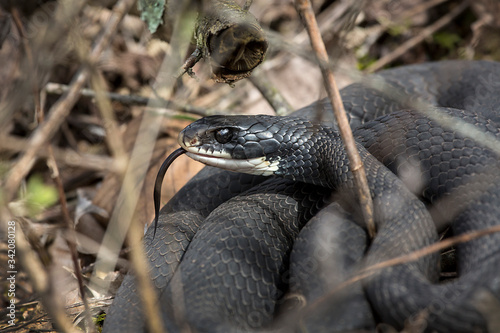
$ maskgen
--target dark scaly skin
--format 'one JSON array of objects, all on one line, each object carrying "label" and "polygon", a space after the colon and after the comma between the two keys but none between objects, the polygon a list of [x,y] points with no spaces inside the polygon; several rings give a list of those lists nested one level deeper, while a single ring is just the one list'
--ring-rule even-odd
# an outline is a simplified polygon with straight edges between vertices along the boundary
[{"label": "dark scaly skin", "polygon": [[[203,216],[197,212],[191,210],[186,212],[184,211],[160,215],[158,232],[153,241],[153,228],[149,229],[144,241],[146,249],[146,254],[150,267],[150,275],[155,289],[158,293],[165,289],[183,256],[185,251],[198,228],[203,222]],[[142,332],[145,328],[144,315],[142,312],[141,303],[137,289],[136,281],[132,271],[125,278],[107,315],[104,327],[104,331],[117,332]],[[122,317],[122,313],[127,315]]]},{"label": "dark scaly skin", "polygon": [[328,189],[281,179],[271,179],[253,189],[226,202],[210,214],[192,241],[168,289],[161,299],[168,332],[181,331],[187,324],[196,331],[231,332],[256,329],[272,324],[275,306],[286,291],[286,280],[284,276],[287,270],[289,254],[294,240],[303,225],[323,206],[331,191]]},{"label": "dark scaly skin", "polygon": [[332,203],[313,218],[307,224],[302,230],[294,245],[290,262],[290,291],[292,295],[301,295],[305,298],[306,306],[316,306],[312,308],[298,309],[286,315],[288,321],[294,321],[293,318],[300,317],[300,326],[305,328],[306,332],[345,332],[359,330],[375,330],[375,320],[363,290],[361,281],[345,287],[331,297],[324,298],[332,290],[356,274],[356,265],[364,256],[368,243],[368,237],[362,227],[352,222],[354,218],[348,214],[336,203]]},{"label": "dark scaly skin", "polygon": [[[397,174],[411,170],[411,179],[421,179],[421,188],[416,192],[430,203],[435,203],[442,198],[451,195],[455,196],[454,204],[466,209],[457,216],[452,216],[450,207],[440,209],[447,216],[447,224],[456,219],[451,225],[453,233],[457,235],[467,231],[478,230],[499,224],[497,209],[500,202],[497,189],[500,176],[498,170],[498,156],[477,144],[474,140],[452,130],[443,127],[413,111],[401,111],[365,124],[356,131],[357,140],[365,145],[370,152]],[[468,243],[457,245],[460,256],[459,269],[460,279],[446,286],[432,285],[413,280],[405,275],[394,275],[390,281],[399,280],[408,281],[418,292],[414,292],[410,301],[420,305],[411,307],[408,301],[401,303],[406,305],[406,311],[416,312],[418,308],[429,307],[432,301],[440,305],[429,309],[428,327],[441,331],[468,332],[475,330],[486,331],[487,325],[482,315],[471,304],[473,298],[482,288],[491,290],[496,297],[500,297],[500,289],[494,282],[493,276],[500,274],[500,263],[498,243],[500,235],[496,234]],[[500,139],[500,131],[494,122],[467,111],[454,109],[442,109],[442,110]],[[390,313],[390,304],[378,302],[382,316]],[[479,185],[477,176],[486,172],[492,172],[487,181]],[[402,319],[399,313],[396,320],[385,315],[386,320],[393,323]],[[469,193],[470,198],[465,201],[463,193]],[[453,294],[451,300],[446,299],[445,295]],[[474,193],[470,184],[478,186]],[[378,290],[376,286],[371,286],[370,291]],[[475,270],[464,268],[473,265]],[[438,227],[443,228],[442,222]]]},{"label": "dark scaly skin", "polygon": [[[299,118],[261,116],[252,118],[241,116],[220,118],[209,117],[187,128],[179,138],[182,143],[194,143],[203,148],[212,140],[211,136],[222,128],[234,131],[236,140],[213,146],[234,156],[240,146],[245,147],[247,142],[261,136],[267,141],[277,140],[277,135],[290,138],[285,143],[267,154],[267,160],[280,162],[275,174],[291,179],[329,187],[342,194],[340,199],[347,207],[355,201],[352,176],[349,170],[347,156],[341,147],[339,135],[329,128],[313,124]],[[485,331],[486,325],[481,314],[469,307],[471,284],[456,290],[456,299],[462,301],[444,309],[432,309],[432,301],[446,302],[443,298],[449,291],[449,286],[437,286],[433,284],[437,281],[435,255],[430,255],[407,264],[398,265],[378,272],[366,280],[365,287],[370,301],[382,320],[400,328],[405,318],[425,309],[429,312],[429,327],[442,330],[445,326],[456,332],[476,330]],[[371,265],[416,251],[436,241],[435,227],[425,208],[396,177],[369,154],[362,146],[358,146],[367,174],[369,186],[375,206],[375,218],[379,231],[369,250],[366,262]],[[444,130],[434,134],[430,123],[428,131],[408,143],[418,146],[424,142],[422,162],[426,164],[426,150],[430,150],[442,159],[430,159],[429,169],[432,177],[433,163],[448,162],[446,157],[447,139],[456,145],[454,157],[466,162],[470,173],[481,172],[484,165],[477,164],[492,162],[490,151],[478,148],[470,149],[468,142],[473,140],[459,135],[451,137],[455,133]],[[253,158],[259,156],[260,150],[250,144],[243,158]],[[495,127],[489,122],[481,122],[479,118],[471,117],[481,129],[495,131]],[[409,129],[413,123],[417,127],[430,122],[418,115],[415,122],[401,122]],[[431,177],[428,187],[435,187],[438,195],[441,187],[433,183]],[[187,146],[188,153],[195,157],[197,149]],[[203,291],[210,295],[220,294],[215,290]],[[457,185],[462,179],[457,175],[453,175]],[[446,152],[437,155],[439,146]],[[437,181],[447,182],[436,174]],[[446,167],[453,171],[453,162]],[[465,283],[466,279],[458,281],[457,285]],[[205,303],[197,298],[197,305]],[[465,314],[454,320],[458,313]],[[210,302],[205,302],[208,310]],[[240,138],[249,139],[241,142]],[[399,309],[394,304],[402,305]],[[490,265],[485,266],[491,271]],[[463,153],[459,148],[463,146]]]},{"label": "dark scaly skin", "polygon": [[[254,186],[267,178],[224,171],[213,168],[205,168],[189,181],[160,211],[157,233],[153,240],[154,228],[149,228],[145,236],[144,242],[150,267],[150,274],[155,288],[160,294],[164,291],[183,256],[185,251],[194,235],[208,214],[219,205],[239,193]],[[104,332],[139,332],[145,330],[145,325],[139,297],[133,274],[128,274],[125,278],[109,311],[103,328]],[[213,183],[218,184],[215,190]]]},{"label": "dark scaly skin", "polygon": [[[205,147],[214,139],[221,128],[230,129],[236,133],[231,141],[219,145],[213,144],[214,148],[222,151],[233,152],[238,150],[239,145],[246,146],[241,138],[251,141],[260,136],[267,140],[279,140],[278,136],[290,138],[274,150],[267,151],[266,156],[268,161],[280,161],[274,174],[289,179],[327,187],[337,192],[342,205],[352,211],[357,211],[353,177],[349,167],[349,162],[338,133],[332,129],[300,118],[263,116],[254,117],[246,116],[235,116],[220,118],[208,117],[187,127],[179,137],[180,144],[195,143],[194,147],[186,146],[188,156],[196,158],[197,147]],[[431,244],[437,240],[437,234],[432,220],[425,207],[403,184],[397,177],[358,144],[358,149],[367,174],[368,185],[374,202],[374,218],[378,229],[378,233],[370,248],[367,261],[370,265],[415,251]],[[409,276],[414,279],[432,282],[437,281],[437,253],[407,264],[396,266],[371,277],[369,283],[389,289],[386,285],[388,273]],[[245,158],[252,158],[260,155],[260,149],[245,149]],[[370,300],[374,303],[382,303],[385,299],[376,293]],[[205,309],[210,308],[210,302],[204,302],[202,298],[196,298],[199,307],[203,304]],[[204,290],[202,294],[219,295],[218,290]],[[205,280],[214,274],[207,273]],[[249,144],[249,148],[254,148],[254,144]],[[194,319],[193,324],[197,325],[198,321]],[[194,292],[193,297],[200,294]],[[407,297],[407,292],[401,295]],[[220,161],[214,160],[215,165]]]},{"label": "dark scaly skin", "polygon": [[[270,118],[262,116],[251,119],[241,116],[233,118],[207,118],[187,128],[180,140],[181,143],[192,143],[195,136],[200,143],[200,147],[213,145],[214,150],[223,149],[236,158],[240,146],[245,154],[240,157],[249,158],[259,157],[261,148],[249,145],[248,141],[257,141],[251,135],[267,137],[266,141],[278,140],[277,135],[289,137],[285,146],[266,155],[268,161],[273,162],[285,156],[292,156],[280,162],[279,167],[275,174],[298,180],[329,186],[336,189],[340,184],[349,183],[349,173],[341,168],[346,165],[345,154],[341,149],[332,151],[328,147],[339,147],[338,142],[328,142],[335,135],[323,127],[310,125],[300,119]],[[416,250],[433,242],[432,235],[433,224],[423,217],[421,210],[412,198],[406,194],[400,186],[388,176],[379,172],[380,168],[362,151],[362,157],[367,168],[372,195],[377,203],[376,208],[376,218],[380,224],[381,229],[370,250],[367,262],[373,264]],[[406,290],[421,290],[415,295],[433,295],[437,299],[442,299],[438,294],[444,292],[443,288],[433,288],[432,284],[435,280],[430,273],[431,267],[427,258],[409,264],[393,267],[379,273],[369,279],[367,283],[367,291],[374,307],[378,308],[381,317],[386,321],[399,327],[406,317],[432,305],[428,298],[411,297]],[[484,324],[477,312],[471,311],[465,303],[460,311],[469,313],[468,319],[454,330],[486,329]],[[423,161],[439,151],[431,151],[427,157],[428,145],[435,145],[433,138],[445,141],[449,138],[431,131],[418,137],[425,145],[421,148]],[[218,127],[231,130],[236,138],[243,138],[242,142],[237,141],[218,145],[210,136]],[[461,155],[476,154],[481,159],[487,159],[487,152],[471,151]],[[324,156],[333,156],[333,159],[313,159],[318,150]],[[404,283],[398,282],[394,285],[394,276],[403,276],[407,278]],[[467,149],[472,139],[462,137],[463,144]],[[301,137],[305,142],[295,147],[293,141]],[[322,165],[333,165],[337,167],[333,170],[321,169]],[[392,206],[398,201],[402,206],[399,211]],[[392,304],[406,304],[401,309],[395,308]],[[439,328],[439,320],[443,317],[436,316],[435,324]],[[469,164],[469,170],[475,166],[472,158]],[[197,135],[197,131],[208,134],[207,137]],[[188,145],[188,150],[195,158],[196,150],[190,150]],[[429,174],[433,177],[433,170],[430,166]],[[287,120],[291,122],[290,126],[286,127]],[[440,187],[436,185],[438,195]],[[321,170],[328,173],[322,175]],[[452,169],[453,163],[447,168]]]},{"label": "dark scaly skin", "polygon": [[[394,172],[411,182],[420,176],[424,176],[421,189],[410,184],[414,192],[430,202],[451,194],[456,198],[450,206],[466,206],[462,192],[471,192],[470,186],[463,185],[470,181],[477,182],[473,177],[498,163],[498,157],[488,150],[479,146],[472,140],[464,140],[464,136],[451,130],[445,131],[437,124],[413,112],[399,112],[376,120],[364,125],[355,132],[357,140]],[[392,87],[401,88],[410,99],[417,95],[434,105],[444,105],[456,107],[464,110],[444,110],[471,124],[498,137],[500,98],[498,86],[500,81],[500,66],[494,63],[484,62],[442,62],[438,63],[412,66],[383,71],[380,76],[390,80]],[[424,298],[415,301],[428,306],[431,299],[434,312],[426,323],[428,331],[433,328],[443,332],[468,332],[474,330],[487,331],[487,324],[475,308],[471,308],[471,299],[486,289],[498,299],[500,292],[495,276],[500,276],[499,262],[498,247],[499,233],[457,246],[460,257],[459,274],[463,275],[457,283],[451,284],[449,289],[428,285],[413,294]],[[498,225],[497,213],[499,201],[496,180],[500,177],[494,173],[489,179],[490,183],[482,184],[473,196],[476,200],[484,192],[481,204],[472,204],[467,210],[469,217],[477,213],[476,218],[467,220],[462,214],[452,225],[453,233],[457,234]],[[388,100],[376,91],[355,83],[342,91],[345,107],[354,115],[351,119],[351,124],[360,124],[373,117],[373,103],[378,105],[376,114],[381,115],[405,108],[405,104]],[[393,300],[379,309],[383,318],[399,327],[408,315],[399,314],[397,319],[387,318],[397,300]],[[311,113],[319,108],[317,104],[297,113]],[[428,146],[430,142],[425,135],[444,138]],[[389,281],[404,281],[406,276],[396,276]],[[450,215],[451,207],[440,209],[444,215]],[[330,108],[323,102],[319,102],[322,108]],[[442,296],[446,294],[453,296],[448,300]],[[461,269],[473,265],[475,269]],[[449,216],[447,222],[453,221]]]},{"label": "dark scaly skin", "polygon": [[[368,122],[355,131],[356,140],[365,146],[367,150],[385,165],[393,172],[403,178],[405,172],[411,171],[411,175],[405,177],[421,178],[420,187],[416,187],[408,182],[407,186],[415,188],[416,194],[420,196],[429,202],[433,203],[444,195],[451,193],[457,186],[467,183],[476,174],[485,172],[489,166],[494,165],[498,162],[498,156],[488,149],[477,144],[473,139],[454,130],[441,126],[437,122],[422,116],[414,110],[407,110],[393,113],[389,116],[379,117],[376,121]],[[499,125],[490,120],[475,113],[457,109],[447,108],[440,108],[441,111],[472,125],[483,132],[487,132],[500,139],[500,130]]]},{"label": "dark scaly skin", "polygon": [[[436,62],[405,66],[382,71],[375,75],[388,86],[384,89],[389,93],[399,92],[404,99],[400,101],[396,100],[373,88],[368,86],[362,82],[349,85],[341,91],[344,106],[353,129],[357,128],[363,124],[376,118],[400,110],[409,108],[409,104],[418,98],[435,106],[449,107],[471,111],[483,115],[500,125],[500,99],[499,88],[500,66],[497,62],[483,61],[442,61]],[[332,122],[333,114],[328,99],[323,99],[295,112],[294,115],[322,121]],[[376,84],[377,87],[382,88],[382,84]]]},{"label": "dark scaly skin", "polygon": [[[498,72],[498,67],[494,67],[484,63],[479,64],[466,62],[456,63],[450,63],[441,64],[428,64],[394,70],[392,73],[399,73],[393,77],[389,70],[383,76],[387,76],[399,86],[405,86],[411,84],[411,76],[404,73],[413,71],[413,75],[417,76],[416,83],[418,88],[405,88],[407,92],[423,91],[424,94],[431,94],[421,87],[428,87],[432,91],[436,91],[435,87],[442,87],[456,86],[458,92],[462,89],[467,89],[456,95],[455,99],[465,97],[466,106],[479,107],[482,113],[484,105],[487,112],[489,107],[493,108],[487,104],[488,98],[492,98],[494,106],[498,100],[498,96],[491,87],[495,87],[495,81],[490,80],[491,76]],[[370,296],[370,301],[378,307],[377,311],[379,316],[382,315],[382,320],[388,322],[392,323],[396,326],[401,327],[403,321],[410,315],[409,311],[414,311],[411,309],[402,309],[393,306],[398,302],[408,300],[405,297],[395,298],[384,301],[384,294],[378,291],[386,291],[390,294],[398,291],[394,284],[394,280],[399,283],[406,273],[410,273],[409,276],[415,276],[415,270],[419,275],[422,271],[417,264],[411,264],[401,268],[390,269],[382,274],[369,281],[366,285]],[[365,119],[370,112],[378,114],[399,108],[400,106],[390,106],[395,103],[388,102],[379,98],[376,102],[364,99],[361,104],[356,101],[362,101],[357,97],[369,96],[369,92],[363,93],[363,88],[358,86],[350,87],[343,91],[346,106],[352,109],[353,113],[361,114],[360,119]],[[454,319],[458,325],[466,323],[476,325],[485,332],[485,326],[484,322],[475,322],[469,318],[469,313],[476,317],[477,311],[467,312],[467,315],[462,315],[459,308],[448,309],[447,315],[430,317],[430,325],[434,325],[440,329],[444,327],[444,331],[455,331],[449,326]],[[388,247],[399,246],[397,242],[401,241],[406,247],[405,238],[397,240],[404,232],[399,230],[401,234],[393,233],[388,229],[389,231],[380,241],[373,246],[371,250],[372,256],[371,262],[381,260],[372,254],[383,253],[382,249],[384,245]],[[484,267],[490,267],[489,274],[497,274],[491,267],[500,267],[494,263],[496,250],[497,249],[493,246],[489,251],[482,250],[482,253],[486,252],[494,265],[485,265],[475,264]],[[498,296],[498,289],[495,289],[495,285],[488,285],[488,278],[485,283],[480,281],[475,281],[479,286],[483,286]],[[418,280],[416,285],[413,280],[408,280],[408,285],[420,288],[422,285],[427,288],[429,284]],[[494,210],[487,199],[483,206],[482,212],[487,215],[490,210]],[[466,96],[472,96],[478,92],[485,89],[486,93],[481,94],[482,98],[477,101]],[[468,71],[481,74],[476,77],[469,78],[464,74]],[[499,196],[492,189],[486,197],[495,198]],[[493,224],[498,222],[485,219],[481,219],[487,225]],[[380,105],[384,108],[382,111],[373,109],[372,105]],[[312,107],[308,110],[302,111],[304,113],[314,113],[315,107]],[[493,237],[493,241],[486,244],[492,245],[498,244],[498,240]],[[426,292],[421,289],[416,292],[424,296]],[[470,275],[478,280],[478,276],[473,274],[474,269]],[[382,298],[382,303],[376,304],[378,298]],[[458,301],[465,299],[461,296],[456,298]],[[480,241],[476,249],[481,247],[482,243]],[[356,117],[353,117],[352,123],[356,122]],[[467,326],[459,326],[466,330]],[[468,222],[464,222],[464,225],[469,226]],[[452,73],[448,76],[443,74],[447,73]],[[467,88],[468,82],[472,82]],[[423,304],[417,304],[418,308]],[[388,104],[390,107],[383,107]],[[387,282],[385,280],[393,282]]]}]

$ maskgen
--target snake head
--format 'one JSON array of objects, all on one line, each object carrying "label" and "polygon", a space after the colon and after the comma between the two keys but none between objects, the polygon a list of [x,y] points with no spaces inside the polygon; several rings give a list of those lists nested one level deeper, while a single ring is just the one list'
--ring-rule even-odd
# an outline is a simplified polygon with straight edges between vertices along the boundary
[{"label": "snake head", "polygon": [[279,150],[280,142],[274,137],[271,126],[267,126],[270,116],[210,116],[201,119],[186,127],[179,135],[179,143],[187,152],[188,156],[205,164],[229,170],[258,175],[272,175],[275,169],[272,156]]},{"label": "snake head", "polygon": [[305,120],[299,118],[259,115],[257,116],[212,116],[203,118],[186,127],[179,135],[179,144],[187,151],[187,155],[193,159],[208,165],[228,170],[258,175],[287,175],[295,179],[295,175],[300,178],[297,172],[310,173],[301,166],[315,167],[315,156],[311,156],[310,152],[314,149],[309,138],[317,132],[318,127]]}]

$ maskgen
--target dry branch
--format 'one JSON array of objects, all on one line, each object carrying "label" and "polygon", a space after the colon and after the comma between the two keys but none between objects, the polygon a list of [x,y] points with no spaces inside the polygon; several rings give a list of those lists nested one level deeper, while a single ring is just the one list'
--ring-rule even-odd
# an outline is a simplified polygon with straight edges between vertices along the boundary
[{"label": "dry branch", "polygon": [[[152,98],[136,95],[127,95],[111,92],[102,92],[108,99],[119,102],[125,105],[140,105],[144,106],[151,104],[152,109],[156,106],[163,108],[171,109],[193,114],[201,116],[205,116],[220,113],[220,111],[212,109],[197,107],[192,105],[180,103],[172,100],[168,100],[160,98],[152,99]],[[46,92],[49,94],[58,94],[60,95],[65,93],[69,90],[69,86],[62,84],[50,82],[45,87]],[[97,93],[91,89],[85,88],[81,90],[81,96],[95,98]]]},{"label": "dry branch", "polygon": [[[5,196],[8,202],[14,199],[20,182],[30,170],[36,159],[37,153],[50,139],[55,133],[78,99],[80,90],[88,77],[88,69],[84,67],[79,72],[75,78],[68,93],[59,100],[51,109],[50,117],[46,122],[42,122],[40,126],[33,136],[25,153],[14,166],[5,183]],[[65,332],[74,331],[73,326],[68,322],[66,317],[53,294],[48,275],[22,236],[17,238],[17,248],[23,263],[37,292],[39,292],[46,308],[60,328]],[[117,3],[114,13],[111,17],[100,38],[93,49],[90,56],[90,63],[95,63],[106,45],[115,33],[119,23],[135,1],[129,0],[122,0]],[[59,193],[64,217],[69,231],[73,230],[66,206],[65,195],[53,151],[49,144],[47,152],[49,163],[52,169]],[[83,282],[77,259],[76,247],[74,234],[69,234],[68,243],[79,283],[81,295],[88,311],[88,307],[83,290]],[[39,120],[43,121],[43,115],[39,99],[35,97]],[[88,313],[86,310],[87,330],[96,331]],[[29,55],[31,48],[25,44]],[[38,97],[38,90],[34,94]],[[8,215],[5,211],[2,215]]]},{"label": "dry branch", "polygon": [[[160,115],[149,112],[145,112],[140,126],[139,133],[134,145],[120,191],[106,233],[102,241],[103,245],[98,253],[91,285],[97,288],[107,288],[108,280],[100,280],[113,270],[126,235],[132,247],[131,259],[135,274],[140,298],[143,305],[146,324],[150,332],[163,332],[163,325],[157,304],[157,295],[151,284],[148,263],[145,259],[144,250],[141,240],[143,233],[137,222],[136,213],[136,207],[147,170],[148,164],[143,161],[150,161],[161,124]],[[189,27],[194,27],[195,15],[190,9],[194,7],[194,3],[186,2],[183,9],[178,13],[171,44],[171,54],[165,58],[153,88],[156,91],[162,91],[167,95],[167,99],[171,97],[176,80],[175,74],[181,65],[180,56],[186,52],[192,31]],[[152,100],[152,106],[157,106]]]},{"label": "dry branch", "polygon": [[215,80],[221,82],[231,83],[250,76],[252,70],[263,61],[267,51],[268,45],[264,32],[253,15],[231,0],[204,0],[203,16],[198,20],[195,32],[195,36],[197,47],[204,59],[208,60]]},{"label": "dry branch", "polygon": [[282,94],[273,86],[265,76],[263,71],[257,70],[248,78],[252,83],[260,92],[266,100],[272,107],[277,115],[282,116],[286,115],[294,111],[293,109]]},{"label": "dry branch", "polygon": [[[80,296],[83,302],[85,310],[84,317],[88,332],[96,332],[95,328],[93,324],[88,304],[84,289],[83,278],[78,260],[78,255],[76,241],[76,235],[73,222],[72,221],[67,206],[67,201],[62,180],[57,163],[55,159],[52,144],[49,143],[47,149],[48,155],[47,164],[51,170],[51,176],[57,188],[63,219],[67,232],[66,242],[70,252],[73,267],[78,284]],[[32,50],[26,38],[22,23],[15,7],[12,12],[17,27],[23,39],[23,45],[31,70],[35,71],[35,63],[33,59],[33,55]],[[35,80],[33,88],[34,93],[35,107],[38,121],[41,125],[45,120],[44,108],[41,101],[39,88]]]},{"label": "dry branch", "polygon": [[[89,170],[102,171],[117,173],[121,168],[117,166],[114,160],[109,157],[82,153],[78,153],[72,150],[53,147],[54,157],[57,162],[67,166],[76,167]],[[15,136],[0,135],[0,151],[18,153],[25,151],[28,147],[30,143],[28,140],[16,138]],[[42,147],[40,150],[36,151],[36,158],[49,158],[49,153],[46,147]]]},{"label": "dry branch", "polygon": [[381,69],[400,57],[404,54],[409,50],[419,44],[431,35],[448,24],[457,16],[465,10],[469,5],[468,1],[464,1],[456,7],[446,15],[442,17],[434,23],[427,27],[423,30],[416,36],[410,39],[395,49],[390,53],[384,56],[377,61],[366,68],[367,73],[371,73]]},{"label": "dry branch", "polygon": [[[37,152],[45,144],[51,139],[80,97],[80,92],[89,77],[89,72],[88,67],[82,66],[70,84],[70,90],[64,95],[51,107],[47,121],[40,125],[31,138],[29,147],[13,167],[8,175],[4,185],[5,200],[8,202],[12,201],[17,193],[17,189],[23,178],[28,174],[36,160]],[[135,1],[131,0],[120,0],[114,8],[113,14],[110,18],[101,35],[89,55],[88,60],[89,64],[95,64],[112,37],[116,32],[119,24],[123,18]]]},{"label": "dry branch", "polygon": [[72,221],[68,210],[66,197],[63,184],[57,164],[54,157],[54,153],[50,144],[48,147],[49,157],[47,163],[52,171],[52,177],[56,185],[59,197],[63,219],[67,233],[66,240],[70,253],[74,271],[77,280],[79,291],[85,310],[84,316],[87,330],[87,332],[97,332],[92,321],[90,310],[85,292],[83,278],[78,257],[76,235],[74,224]]},{"label": "dry branch", "polygon": [[127,161],[127,153],[125,150],[123,143],[123,139],[119,129],[111,103],[105,94],[106,84],[102,75],[98,70],[91,71],[91,76],[90,81],[92,86],[96,92],[96,102],[101,115],[106,133],[105,137],[112,155],[115,160],[120,164],[125,164]]},{"label": "dry branch", "polygon": [[66,315],[58,301],[58,298],[53,296],[53,289],[50,282],[51,277],[45,269],[37,253],[32,249],[23,232],[19,220],[15,220],[7,209],[2,207],[0,211],[0,220],[3,233],[7,234],[7,221],[16,221],[15,227],[16,253],[23,265],[23,269],[27,272],[34,290],[39,294],[43,302],[45,309],[60,331],[66,333],[75,333],[80,331],[76,330],[68,319]]},{"label": "dry branch", "polygon": [[323,296],[317,299],[306,308],[306,313],[312,313],[331,297],[349,286],[365,279],[383,269],[402,264],[406,264],[419,259],[419,258],[444,250],[460,243],[464,243],[494,233],[500,232],[500,225],[496,225],[485,229],[471,231],[457,236],[454,236],[412,252],[365,267],[360,270],[351,278],[340,284]]},{"label": "dry branch", "polygon": [[353,174],[359,198],[361,208],[370,238],[375,237],[376,229],[373,216],[373,204],[364,168],[355,143],[352,133],[333,74],[329,67],[329,58],[319,30],[311,4],[309,0],[295,0],[296,6],[303,19],[310,37],[312,47],[316,55],[323,77],[328,96],[333,107],[334,115],[339,127],[339,131],[342,139],[345,145],[350,165],[350,169]]}]

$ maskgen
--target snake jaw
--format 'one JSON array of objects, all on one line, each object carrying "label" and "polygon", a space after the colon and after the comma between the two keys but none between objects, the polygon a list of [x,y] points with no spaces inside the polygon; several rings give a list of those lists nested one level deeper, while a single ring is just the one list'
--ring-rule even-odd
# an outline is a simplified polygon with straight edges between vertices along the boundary
[{"label": "snake jaw", "polygon": [[[178,141],[181,147],[186,150],[186,155],[195,160],[207,165],[231,171],[240,172],[255,175],[260,175],[267,176],[274,175],[278,168],[279,162],[279,158],[275,158],[270,161],[265,155],[261,156],[246,158],[237,158],[231,153],[232,143],[227,144],[231,147],[226,148],[227,145],[222,144],[215,147],[207,143],[207,137],[210,131],[184,131],[180,133]],[[234,153],[234,148],[232,152]]]},{"label": "snake jaw", "polygon": [[[301,152],[311,150],[310,145],[305,145],[302,137],[309,132],[314,133],[321,133],[321,128],[309,122],[299,118],[286,118],[261,115],[255,116],[211,116],[200,119],[186,127],[179,135],[178,141],[182,148],[186,150],[189,157],[208,165],[228,170],[256,175],[278,175],[291,168],[289,166],[304,162],[295,156]],[[294,179],[300,178],[301,174],[290,176]],[[316,170],[303,175],[315,174]]]},{"label": "snake jaw", "polygon": [[221,156],[214,156],[191,151],[194,149],[185,149],[188,151],[186,155],[195,160],[207,165],[231,171],[240,172],[249,174],[267,176],[274,175],[278,169],[279,159],[272,162],[268,161],[264,155],[264,157],[260,157],[248,159],[237,159],[225,158]]}]

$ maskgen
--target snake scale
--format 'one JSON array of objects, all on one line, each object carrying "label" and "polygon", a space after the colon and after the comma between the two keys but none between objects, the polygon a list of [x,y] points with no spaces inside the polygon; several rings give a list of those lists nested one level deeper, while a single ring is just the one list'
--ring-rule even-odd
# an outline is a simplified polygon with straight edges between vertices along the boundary
[{"label": "snake scale", "polygon": [[[499,328],[500,296],[500,232],[455,245],[457,278],[439,282],[439,254],[434,252],[366,272],[368,268],[437,243],[439,232],[446,228],[456,235],[500,225],[500,174],[497,154],[472,135],[441,124],[411,107],[417,99],[435,106],[443,113],[500,140],[500,64],[486,61],[445,61],[401,67],[380,72],[376,77],[386,83],[382,91],[362,82],[346,87],[341,93],[365,168],[374,205],[374,216],[378,229],[376,237],[370,242],[363,226],[348,160],[334,124],[325,118],[330,112],[327,101],[320,101],[287,117],[258,116],[206,117],[189,126],[179,135],[179,142],[189,156],[205,163],[255,174],[249,175],[207,167],[183,187],[160,212],[157,232],[150,228],[143,239],[151,268],[150,274],[159,296],[159,306],[168,332],[245,332],[249,331],[304,332],[369,332],[388,324],[400,330],[407,326],[418,332],[495,332]],[[104,332],[136,332],[146,330],[133,275],[129,274],[124,280],[105,321]],[[395,90],[405,99],[393,98]]]}]

